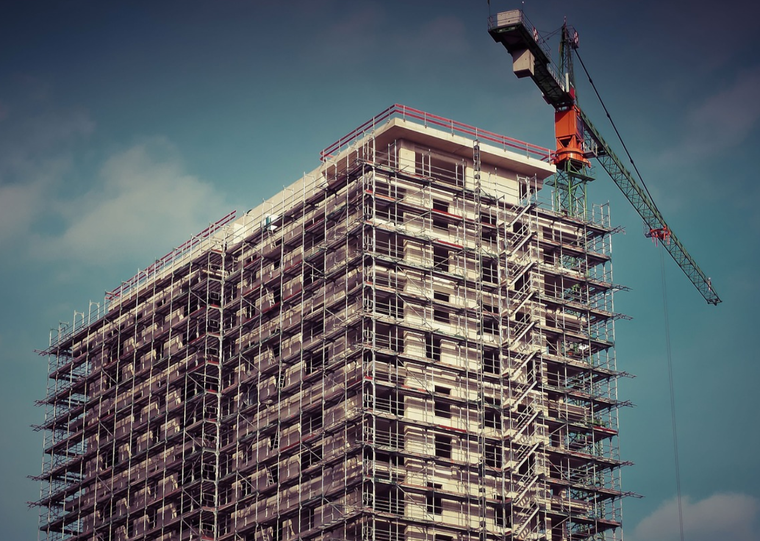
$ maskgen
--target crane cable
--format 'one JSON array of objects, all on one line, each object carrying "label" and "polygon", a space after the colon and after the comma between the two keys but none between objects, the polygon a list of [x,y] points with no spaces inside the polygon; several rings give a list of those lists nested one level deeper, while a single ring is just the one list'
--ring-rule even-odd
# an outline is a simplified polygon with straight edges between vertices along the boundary
[{"label": "crane cable", "polygon": [[597,89],[576,47],[574,51],[596,95],[622,146],[627,156],[643,187],[650,199],[653,199],[637,167],[610,114]]},{"label": "crane cable", "polygon": [[[664,256],[664,244],[660,250],[664,320],[670,401],[676,483],[680,541],[684,541],[684,532],[681,485],[679,452],[678,447],[677,424],[673,369],[666,287],[666,278]],[[574,50],[589,81],[628,158],[646,193],[652,199],[651,195],[634,161],[592,79],[576,47]]]},{"label": "crane cable", "polygon": [[674,381],[669,322],[669,316],[666,287],[666,277],[664,253],[664,246],[660,246],[660,254],[664,316],[664,322],[669,386],[671,418],[675,467],[680,541],[684,541],[684,531],[681,486],[679,453],[678,446]]}]

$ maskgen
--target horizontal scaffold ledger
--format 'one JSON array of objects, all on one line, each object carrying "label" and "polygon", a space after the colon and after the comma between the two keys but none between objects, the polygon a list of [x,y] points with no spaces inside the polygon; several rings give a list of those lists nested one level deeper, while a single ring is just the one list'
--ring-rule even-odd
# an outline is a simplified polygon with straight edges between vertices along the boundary
[{"label": "horizontal scaffold ledger", "polygon": [[109,295],[100,313],[54,335],[48,348],[49,384],[45,399],[44,442],[40,528],[46,540],[282,540],[441,541],[619,539],[621,527],[617,379],[614,351],[614,319],[609,214],[605,205],[580,218],[547,208],[537,200],[545,180],[555,172],[550,151],[396,104],[322,152],[320,167],[239,218],[229,215]]}]

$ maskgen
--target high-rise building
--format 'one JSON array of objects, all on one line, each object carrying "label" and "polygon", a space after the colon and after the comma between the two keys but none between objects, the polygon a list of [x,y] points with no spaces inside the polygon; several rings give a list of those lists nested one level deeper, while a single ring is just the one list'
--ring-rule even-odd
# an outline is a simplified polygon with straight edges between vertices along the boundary
[{"label": "high-rise building", "polygon": [[40,528],[48,540],[233,540],[482,541],[490,539],[616,539],[621,526],[617,412],[609,217],[605,206],[590,208],[583,220],[538,204],[539,191],[553,172],[551,151],[402,106],[393,106],[322,152],[320,167],[239,219],[230,214],[107,295],[103,309],[83,316],[53,336],[47,353],[50,365],[46,409]]}]

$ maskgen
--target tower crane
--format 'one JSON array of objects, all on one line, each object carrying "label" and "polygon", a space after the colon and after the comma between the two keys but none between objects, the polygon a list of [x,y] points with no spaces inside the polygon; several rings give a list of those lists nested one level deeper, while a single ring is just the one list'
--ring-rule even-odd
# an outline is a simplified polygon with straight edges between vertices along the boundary
[{"label": "tower crane", "polygon": [[545,100],[555,108],[555,127],[556,149],[554,160],[557,170],[554,180],[555,207],[571,216],[584,216],[586,209],[586,185],[592,179],[590,159],[595,159],[609,175],[643,219],[647,229],[647,235],[662,244],[707,302],[716,305],[721,302],[710,281],[667,224],[643,183],[639,183],[614,152],[577,102],[573,69],[572,52],[578,48],[578,33],[565,23],[562,28],[558,68],[552,61],[550,53],[535,28],[520,9],[495,14],[489,18],[489,33],[495,41],[502,44],[512,56],[514,72],[518,78],[530,77],[542,92]]}]

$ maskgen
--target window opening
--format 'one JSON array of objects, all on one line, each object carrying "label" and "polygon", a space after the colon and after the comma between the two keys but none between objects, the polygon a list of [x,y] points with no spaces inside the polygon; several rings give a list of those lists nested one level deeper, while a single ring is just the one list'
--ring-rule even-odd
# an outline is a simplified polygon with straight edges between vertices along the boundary
[{"label": "window opening", "polygon": [[443,247],[436,246],[434,248],[434,266],[437,270],[445,272],[449,272],[449,250]]},{"label": "window opening", "polygon": [[435,514],[442,514],[442,498],[440,494],[436,493],[436,490],[440,490],[443,486],[441,484],[433,483],[427,483],[429,489],[426,495],[426,506],[428,513]]},{"label": "window opening", "polygon": [[437,362],[441,360],[441,348],[442,340],[431,333],[426,333],[426,354],[427,358],[431,359]]},{"label": "window opening", "polygon": [[[440,417],[447,418],[451,418],[451,404],[447,402],[444,402],[442,398],[435,397],[434,402],[434,409],[435,415]],[[435,393],[441,395],[450,396],[451,392],[451,389],[445,387],[439,386],[435,386]]]},{"label": "window opening", "polygon": [[442,458],[451,459],[452,455],[452,438],[448,436],[441,434],[435,434],[435,453],[437,457]]}]

